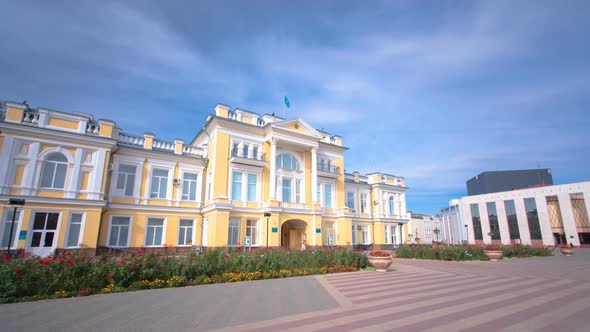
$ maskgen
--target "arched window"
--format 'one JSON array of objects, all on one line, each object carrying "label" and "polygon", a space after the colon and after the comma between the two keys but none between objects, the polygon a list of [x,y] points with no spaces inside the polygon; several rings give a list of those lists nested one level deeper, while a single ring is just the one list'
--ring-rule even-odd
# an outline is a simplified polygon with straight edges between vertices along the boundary
[{"label": "arched window", "polygon": [[389,198],[389,209],[390,215],[394,215],[394,198],[395,197],[391,196]]},{"label": "arched window", "polygon": [[279,154],[276,158],[276,167],[279,168],[295,170],[299,170],[300,169],[299,164],[296,158],[290,154],[284,153],[283,154]]},{"label": "arched window", "polygon": [[42,170],[41,187],[43,188],[60,189],[64,189],[67,170],[68,164],[68,160],[64,155],[60,153],[55,152],[50,154],[45,158]]}]

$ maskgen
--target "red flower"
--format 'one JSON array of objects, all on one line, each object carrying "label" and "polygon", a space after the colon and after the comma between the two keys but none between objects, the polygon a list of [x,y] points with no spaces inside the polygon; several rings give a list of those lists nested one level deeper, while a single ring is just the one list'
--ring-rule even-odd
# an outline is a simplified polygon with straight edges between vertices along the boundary
[{"label": "red flower", "polygon": [[11,255],[4,255],[4,260],[8,261],[12,259]]},{"label": "red flower", "polygon": [[113,274],[109,274],[108,277],[108,279],[112,280],[114,278]]},{"label": "red flower", "polygon": [[70,252],[66,252],[65,256],[66,255],[67,256],[71,256],[71,253]]},{"label": "red flower", "polygon": [[136,262],[140,262],[142,260],[138,258],[134,258],[135,263]]},{"label": "red flower", "polygon": [[186,265],[184,263],[180,263],[179,266],[181,268],[182,268]]},{"label": "red flower", "polygon": [[200,264],[196,264],[195,266],[197,269],[200,268]]},{"label": "red flower", "polygon": [[67,263],[68,266],[72,266],[73,265],[73,261],[72,260],[68,260]]},{"label": "red flower", "polygon": [[125,260],[123,259],[122,259],[118,261],[118,264],[121,265],[125,264]]},{"label": "red flower", "polygon": [[44,275],[48,275],[49,273],[48,269],[47,271],[46,269],[44,272]]},{"label": "red flower", "polygon": [[129,266],[129,270],[133,272],[134,270],[135,272],[135,266]]},{"label": "red flower", "polygon": [[227,259],[229,259],[229,255],[227,254],[226,254],[223,256]]},{"label": "red flower", "polygon": [[59,261],[59,264],[64,264],[65,261],[63,259]]}]

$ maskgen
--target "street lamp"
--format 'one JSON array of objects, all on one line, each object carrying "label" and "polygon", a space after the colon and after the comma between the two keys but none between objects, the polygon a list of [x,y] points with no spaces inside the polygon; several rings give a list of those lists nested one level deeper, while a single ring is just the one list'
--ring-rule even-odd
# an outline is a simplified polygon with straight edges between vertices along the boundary
[{"label": "street lamp", "polygon": [[465,224],[466,231],[466,235],[467,243],[465,244],[469,244],[468,224]]},{"label": "street lamp", "polygon": [[266,246],[268,249],[269,245],[269,217],[271,217],[271,213],[269,212],[265,212],[263,216],[267,218],[267,233]]},{"label": "street lamp", "polygon": [[16,215],[17,210],[18,206],[23,206],[25,205],[25,201],[24,199],[20,199],[10,198],[8,204],[14,206],[14,208],[12,222],[10,229],[9,240],[7,250],[7,255],[10,255],[10,253],[12,242],[12,238],[13,234]]}]

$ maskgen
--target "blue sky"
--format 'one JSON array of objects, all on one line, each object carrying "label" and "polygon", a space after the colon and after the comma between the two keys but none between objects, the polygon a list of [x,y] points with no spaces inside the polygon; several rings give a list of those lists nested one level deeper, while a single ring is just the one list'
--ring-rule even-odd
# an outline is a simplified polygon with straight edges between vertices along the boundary
[{"label": "blue sky", "polygon": [[350,150],[345,153],[346,170],[365,173],[379,171],[406,177],[408,187],[408,210],[436,214],[450,199],[466,194],[465,180],[485,170],[552,167],[555,183],[590,180],[587,166],[590,161],[590,45],[588,41],[590,2],[584,1],[211,1],[45,2],[13,1],[4,3],[0,11],[0,100],[28,101],[31,106],[94,114],[98,118],[114,119],[125,132],[140,134],[149,130],[164,139],[191,139],[218,102],[260,113],[281,113],[284,94],[292,101],[286,117],[301,117],[314,126],[342,136]]}]

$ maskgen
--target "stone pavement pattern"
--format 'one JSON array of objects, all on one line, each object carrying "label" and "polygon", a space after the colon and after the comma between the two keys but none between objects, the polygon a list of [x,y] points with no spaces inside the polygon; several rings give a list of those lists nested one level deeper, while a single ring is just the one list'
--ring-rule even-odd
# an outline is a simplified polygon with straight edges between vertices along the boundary
[{"label": "stone pavement pattern", "polygon": [[1,331],[83,331],[103,330],[200,331],[214,329],[218,331],[463,331],[590,331],[590,250],[578,250],[573,257],[564,257],[558,253],[555,257],[504,260],[500,262],[449,262],[418,260],[395,260],[395,271],[386,273],[368,272],[348,273],[320,276],[158,290],[20,304],[0,305]]}]

